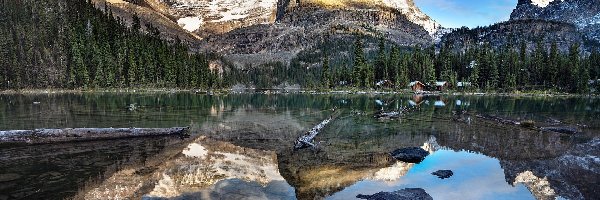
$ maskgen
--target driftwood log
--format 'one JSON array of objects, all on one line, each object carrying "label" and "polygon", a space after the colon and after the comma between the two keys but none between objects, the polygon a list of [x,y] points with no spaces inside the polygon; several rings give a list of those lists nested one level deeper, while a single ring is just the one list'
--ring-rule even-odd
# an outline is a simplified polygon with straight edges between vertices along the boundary
[{"label": "driftwood log", "polygon": [[17,130],[0,131],[0,144],[39,144],[63,142],[84,141],[125,138],[134,137],[157,136],[166,135],[186,135],[190,127],[175,127],[173,128],[76,128],[54,129]]},{"label": "driftwood log", "polygon": [[314,139],[320,132],[321,130],[325,128],[327,124],[328,124],[336,118],[339,113],[340,112],[334,112],[331,116],[315,126],[310,130],[306,132],[295,140],[293,149],[294,151],[310,147],[315,148],[317,147],[317,144],[315,144]]}]

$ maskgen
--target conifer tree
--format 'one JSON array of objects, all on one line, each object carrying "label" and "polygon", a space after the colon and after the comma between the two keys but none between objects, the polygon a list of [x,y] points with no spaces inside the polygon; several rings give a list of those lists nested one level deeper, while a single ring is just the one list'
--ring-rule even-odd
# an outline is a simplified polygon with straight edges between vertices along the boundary
[{"label": "conifer tree", "polygon": [[379,47],[378,51],[377,60],[374,69],[375,76],[375,80],[380,80],[384,79],[385,80],[389,80],[390,78],[388,72],[388,68],[386,60],[386,55],[385,40],[384,38],[380,38],[379,43]]},{"label": "conifer tree", "polygon": [[364,54],[362,39],[361,40],[360,36],[356,38],[354,45],[354,61],[353,70],[352,81],[355,86],[364,86],[364,70],[366,67],[366,62]]},{"label": "conifer tree", "polygon": [[322,72],[322,79],[323,87],[327,88],[331,88],[332,86],[331,84],[332,82],[331,78],[332,79],[329,67],[329,59],[328,57],[324,57],[323,61]]},{"label": "conifer tree", "polygon": [[548,59],[548,63],[546,73],[546,78],[550,83],[552,87],[556,87],[559,65],[559,54],[557,45],[556,41],[553,41],[551,45],[549,58]]}]

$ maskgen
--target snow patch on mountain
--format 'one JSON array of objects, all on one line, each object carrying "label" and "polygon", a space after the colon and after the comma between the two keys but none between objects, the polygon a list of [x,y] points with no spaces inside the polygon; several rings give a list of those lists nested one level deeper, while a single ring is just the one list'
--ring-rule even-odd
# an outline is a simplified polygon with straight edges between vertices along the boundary
[{"label": "snow patch on mountain", "polygon": [[188,10],[194,13],[203,15],[205,19],[211,19],[205,22],[216,22],[214,23],[225,22],[235,20],[242,20],[254,15],[257,18],[262,18],[263,21],[267,21],[271,18],[270,14],[276,9],[278,0],[161,0],[164,1],[169,1],[173,3],[173,7],[182,10]]},{"label": "snow patch on mountain", "polygon": [[547,6],[552,2],[555,0],[531,0],[533,5],[535,5],[539,7],[542,7],[543,8]]},{"label": "snow patch on mountain", "polygon": [[412,0],[382,0],[383,4],[386,6],[397,9],[399,11],[407,17],[409,21],[421,26],[432,36],[433,36],[442,28],[441,25],[432,19],[424,13],[416,6]]},{"label": "snow patch on mountain", "polygon": [[190,32],[196,31],[197,30],[202,26],[203,22],[203,20],[199,17],[186,17],[184,18],[180,18],[177,22],[182,28]]}]

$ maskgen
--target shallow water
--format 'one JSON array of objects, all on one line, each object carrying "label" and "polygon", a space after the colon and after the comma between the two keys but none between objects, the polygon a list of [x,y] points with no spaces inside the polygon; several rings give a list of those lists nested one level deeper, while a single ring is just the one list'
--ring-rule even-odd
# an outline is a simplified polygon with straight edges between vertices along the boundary
[{"label": "shallow water", "polygon": [[[299,94],[277,95],[246,94],[210,96],[183,93],[169,94],[107,94],[0,95],[0,130],[77,127],[161,127],[190,126],[198,138],[183,139],[170,137],[146,138],[18,147],[0,147],[0,199],[76,198],[103,197],[166,198],[237,199],[244,197],[258,199],[353,199],[359,194],[372,194],[383,191],[389,192],[407,188],[422,188],[435,199],[553,199],[559,197],[574,199],[594,199],[600,188],[600,100],[594,98],[538,97],[440,96],[374,95],[307,95]],[[320,152],[305,149],[295,152],[291,151],[294,139],[333,114],[337,117],[316,137]],[[394,149],[419,145],[431,153],[422,163],[414,164],[391,160],[386,154]],[[516,122],[532,120],[537,127],[556,126],[575,128],[582,132],[575,134],[546,132],[478,117],[490,115]],[[399,119],[383,120],[372,118],[378,110],[390,111],[407,109]],[[430,173],[441,169],[453,169],[454,175],[447,179],[439,179]],[[190,157],[184,153],[200,146],[206,149],[207,157]],[[124,188],[119,194],[105,192],[113,188]],[[196,169],[210,169],[199,175]]]}]

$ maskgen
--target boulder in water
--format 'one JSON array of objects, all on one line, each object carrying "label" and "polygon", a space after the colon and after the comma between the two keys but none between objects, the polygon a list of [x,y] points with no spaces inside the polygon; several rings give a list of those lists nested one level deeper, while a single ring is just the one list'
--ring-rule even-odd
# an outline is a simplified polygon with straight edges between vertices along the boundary
[{"label": "boulder in water", "polygon": [[419,147],[407,147],[409,148],[404,148],[395,150],[391,152],[391,156],[398,160],[405,162],[412,163],[419,163],[424,160],[425,157],[429,155],[429,152]]},{"label": "boulder in water", "polygon": [[433,198],[421,188],[406,188],[404,189],[392,192],[381,192],[371,195],[364,195],[360,194],[356,196],[356,197],[360,199],[375,200],[433,200]]},{"label": "boulder in water", "polygon": [[443,179],[451,177],[453,174],[454,173],[450,170],[439,170],[437,171],[432,173],[432,175],[438,176],[438,178]]}]

